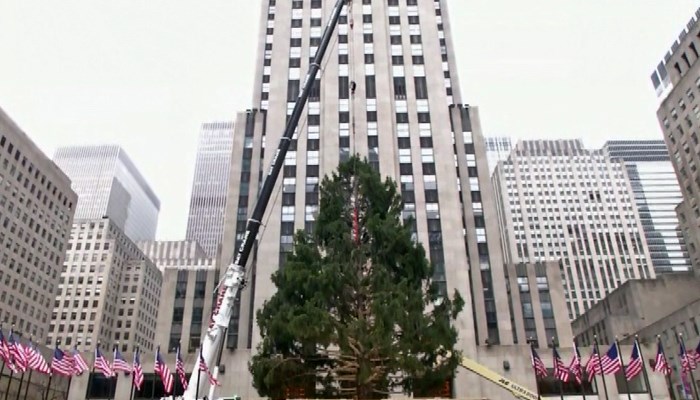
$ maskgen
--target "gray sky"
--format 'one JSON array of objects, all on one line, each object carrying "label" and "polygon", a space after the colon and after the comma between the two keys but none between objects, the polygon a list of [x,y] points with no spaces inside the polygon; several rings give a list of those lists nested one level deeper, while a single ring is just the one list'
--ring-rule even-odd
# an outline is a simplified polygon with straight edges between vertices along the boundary
[{"label": "gray sky", "polygon": [[[0,0],[0,105],[49,156],[62,144],[114,143],[123,145],[162,201],[158,238],[175,240],[184,237],[197,136],[201,121],[232,119],[236,111],[251,108],[252,82],[257,51],[258,1],[244,0]],[[450,11],[464,102],[479,106],[485,135],[507,135],[523,138],[584,138],[589,146],[599,146],[607,138],[661,138],[655,115],[657,101],[648,76],[698,7],[697,0],[449,0]]]}]

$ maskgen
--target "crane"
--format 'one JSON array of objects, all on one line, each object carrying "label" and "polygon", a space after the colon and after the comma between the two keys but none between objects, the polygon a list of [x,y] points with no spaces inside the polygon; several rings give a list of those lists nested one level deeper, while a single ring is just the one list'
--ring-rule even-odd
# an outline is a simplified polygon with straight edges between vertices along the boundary
[{"label": "crane", "polygon": [[[243,239],[232,262],[228,267],[220,284],[208,331],[201,344],[200,353],[192,371],[199,371],[202,360],[208,366],[215,365],[213,372],[215,378],[218,374],[218,365],[223,347],[223,340],[231,318],[235,299],[246,284],[246,265],[255,241],[264,215],[272,195],[275,184],[278,179],[288,150],[318,73],[343,9],[351,0],[337,0],[323,33],[319,47],[311,64],[303,85],[272,160],[253,211],[247,222]],[[496,384],[512,393],[518,400],[537,400],[538,396],[524,387],[502,376],[471,359],[464,357],[460,364],[464,368]],[[183,400],[198,400],[200,374],[192,373],[189,384],[182,397]],[[212,399],[214,387],[211,386],[208,399]]]},{"label": "crane", "polygon": [[[273,157],[251,217],[248,219],[243,239],[232,262],[228,267],[219,288],[209,328],[203,339],[200,350],[201,356],[197,358],[193,371],[199,371],[201,359],[208,366],[215,364],[214,375],[218,375],[218,360],[222,351],[225,332],[229,325],[235,299],[245,285],[245,268],[259,230],[261,223],[282,168],[289,147],[319,70],[340,17],[343,7],[352,0],[337,0],[322,36],[321,41],[297,99],[292,113],[287,123],[276,152]],[[198,395],[199,379],[201,374],[193,373],[187,389],[183,395],[183,400],[196,400]],[[214,394],[211,388],[209,399]]]},{"label": "crane", "polygon": [[538,400],[539,396],[535,393],[521,385],[499,374],[479,363],[467,357],[462,357],[460,364],[460,366],[470,371],[510,392],[516,399],[525,400]]}]

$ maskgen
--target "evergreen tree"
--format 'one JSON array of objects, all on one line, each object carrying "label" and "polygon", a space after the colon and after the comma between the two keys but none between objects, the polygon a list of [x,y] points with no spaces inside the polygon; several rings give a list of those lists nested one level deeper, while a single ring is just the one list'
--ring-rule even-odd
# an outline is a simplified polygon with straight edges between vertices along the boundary
[{"label": "evergreen tree", "polygon": [[[294,248],[283,267],[271,277],[278,290],[256,314],[262,340],[249,366],[258,395],[282,398],[286,387],[304,387],[308,396],[340,397],[365,399],[384,397],[394,388],[401,387],[407,393],[419,393],[441,384],[453,375],[462,354],[454,349],[458,334],[451,324],[463,307],[463,300],[456,291],[451,298],[441,294],[431,280],[432,270],[422,246],[412,241],[410,228],[401,222],[402,202],[395,183],[390,180],[383,181],[378,173],[365,161],[354,157],[340,165],[332,176],[324,178],[320,187],[320,207],[314,231],[310,236],[300,232],[295,235]],[[313,393],[319,382],[324,389],[321,393]]]}]

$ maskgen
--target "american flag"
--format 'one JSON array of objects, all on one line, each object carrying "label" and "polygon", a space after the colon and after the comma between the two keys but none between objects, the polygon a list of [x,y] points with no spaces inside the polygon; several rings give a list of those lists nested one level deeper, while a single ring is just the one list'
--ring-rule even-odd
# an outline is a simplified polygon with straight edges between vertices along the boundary
[{"label": "american flag", "polygon": [[35,371],[46,374],[50,374],[51,370],[48,364],[44,358],[34,345],[30,343],[30,345],[25,348],[28,362],[28,368]]},{"label": "american flag", "polygon": [[563,382],[569,382],[569,371],[566,367],[559,354],[555,346],[553,350],[554,377],[558,379]]},{"label": "american flag", "polygon": [[89,371],[89,367],[88,367],[87,363],[78,350],[75,346],[72,351],[72,354],[74,362],[74,374],[77,375],[81,375],[81,374]]},{"label": "american flag", "polygon": [[199,360],[199,370],[203,372],[207,375],[209,384],[212,386],[219,386],[220,384],[216,378],[212,374],[203,358],[202,354],[202,350],[200,347]]},{"label": "american flag", "polygon": [[593,347],[593,351],[590,356],[585,368],[587,374],[589,378],[589,382],[595,375],[601,374],[600,357],[598,351],[598,347],[597,345]]},{"label": "american flag", "polygon": [[72,376],[74,372],[74,362],[72,357],[65,353],[56,346],[53,356],[51,364],[51,371],[59,375],[68,376]]},{"label": "american flag", "polygon": [[125,375],[131,372],[132,368],[126,361],[115,345],[113,356],[113,361],[112,368],[115,375],[120,371],[124,372]]},{"label": "american flag", "polygon": [[154,372],[159,375],[160,378],[163,383],[164,389],[166,395],[171,393],[173,388],[174,381],[170,370],[162,358],[160,352],[160,347],[158,346],[155,357],[154,368]]},{"label": "american flag", "polygon": [[181,348],[178,344],[176,355],[176,372],[179,378],[183,388],[183,390],[187,390],[188,384],[186,376],[185,368],[184,363],[182,359],[181,352]]},{"label": "american flag", "polygon": [[134,353],[133,368],[133,385],[135,386],[136,390],[140,391],[142,387],[144,380],[144,376],[142,367],[140,361],[139,349],[137,348]]},{"label": "american flag", "polygon": [[93,368],[97,371],[101,372],[106,378],[111,378],[114,374],[110,365],[106,358],[104,356],[100,349],[99,344],[95,349],[95,355]]},{"label": "american flag", "polygon": [[569,366],[569,370],[578,384],[581,384],[583,377],[582,366],[581,364],[580,353],[575,343],[574,343],[573,347],[574,351],[573,357],[571,362]]},{"label": "american flag", "polygon": [[658,342],[656,358],[655,359],[654,371],[659,372],[665,375],[671,375],[672,369],[668,363],[664,353],[663,346],[660,340]]},{"label": "american flag", "polygon": [[685,345],[682,339],[680,345],[680,353],[682,370],[685,372],[689,372],[697,367],[697,363],[696,362],[695,357],[687,353]]},{"label": "american flag", "polygon": [[600,362],[602,365],[603,375],[613,375],[620,371],[622,367],[622,360],[621,360],[619,351],[616,341],[609,349],[601,358]]},{"label": "american flag", "polygon": [[541,377],[545,377],[548,375],[547,370],[543,362],[537,353],[534,347],[531,344],[531,360],[532,366],[535,372],[536,376]]},{"label": "american flag", "polygon": [[0,327],[0,357],[4,363],[8,363],[10,360],[10,354],[8,345],[2,332],[2,330]]},{"label": "american flag", "polygon": [[20,372],[25,372],[27,368],[28,361],[26,356],[26,352],[21,342],[17,341],[14,336],[14,333],[11,329],[8,339],[8,346],[10,355],[12,360],[12,364],[10,367],[15,373]]},{"label": "american flag", "polygon": [[642,371],[643,365],[643,361],[641,358],[640,353],[639,344],[637,340],[635,340],[630,360],[625,370],[625,376],[628,381],[632,380],[635,377]]}]

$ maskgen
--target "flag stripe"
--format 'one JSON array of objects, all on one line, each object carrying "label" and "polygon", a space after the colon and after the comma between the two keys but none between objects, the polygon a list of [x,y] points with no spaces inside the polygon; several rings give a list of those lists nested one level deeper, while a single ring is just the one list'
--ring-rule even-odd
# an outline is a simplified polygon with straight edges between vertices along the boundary
[{"label": "flag stripe", "polygon": [[141,390],[144,380],[144,376],[142,367],[140,361],[139,350],[137,349],[134,354],[133,369],[133,379],[132,383],[139,392]]},{"label": "flag stripe", "polygon": [[87,363],[75,346],[73,350],[74,372],[75,375],[80,375],[84,373],[90,371]]},{"label": "flag stripe", "polygon": [[640,355],[639,345],[637,341],[635,340],[633,349],[630,360],[625,370],[625,376],[628,381],[633,379],[641,373],[643,367],[642,362]]},{"label": "flag stripe", "polygon": [[569,382],[569,370],[564,363],[559,354],[555,347],[553,351],[554,377],[563,382]]},{"label": "flag stripe", "polygon": [[106,377],[112,377],[114,374],[111,367],[109,363],[104,356],[98,346],[95,350],[95,354],[94,367],[95,370],[102,373]]},{"label": "flag stripe", "polygon": [[186,376],[185,368],[184,363],[182,359],[180,350],[180,346],[178,346],[176,357],[176,372],[180,380],[183,390],[187,390],[188,384]]},{"label": "flag stripe", "polygon": [[50,374],[51,372],[49,365],[41,354],[36,348],[35,346],[30,344],[31,345],[26,348],[27,350],[28,368],[35,371],[45,374]]},{"label": "flag stripe", "polygon": [[169,394],[172,392],[174,381],[170,370],[161,357],[159,347],[156,352],[156,356],[154,366],[154,372],[159,375],[164,387],[165,394]]},{"label": "flag stripe", "polygon": [[59,375],[66,376],[72,376],[74,372],[74,362],[73,357],[56,347],[53,356],[51,364],[51,371]]},{"label": "flag stripe", "polygon": [[542,377],[546,377],[548,374],[547,370],[543,362],[535,350],[534,346],[531,346],[531,358],[532,366],[535,372],[536,376]]},{"label": "flag stripe", "polygon": [[219,386],[220,384],[216,378],[214,377],[203,358],[202,353],[200,347],[199,364],[199,370],[206,373],[207,377],[208,377],[208,381],[211,386]]}]

